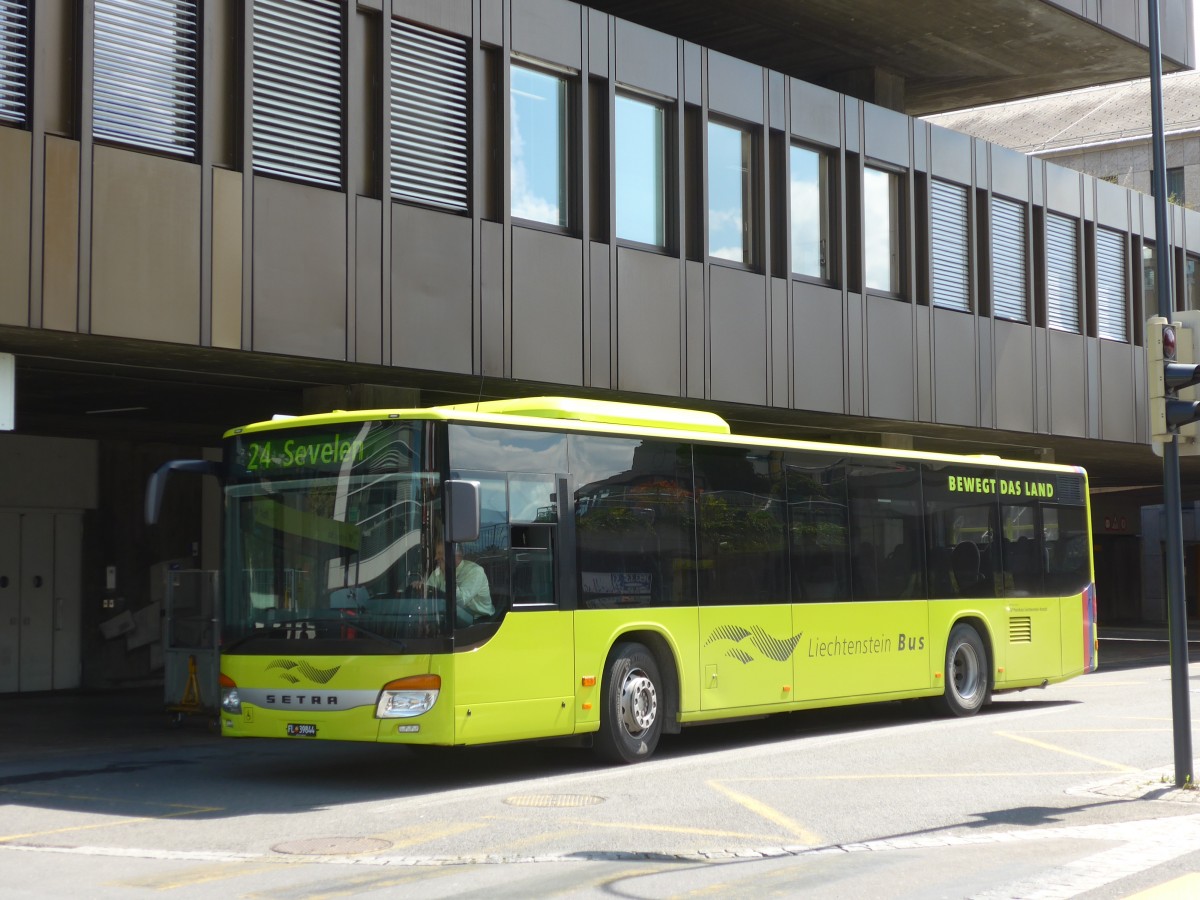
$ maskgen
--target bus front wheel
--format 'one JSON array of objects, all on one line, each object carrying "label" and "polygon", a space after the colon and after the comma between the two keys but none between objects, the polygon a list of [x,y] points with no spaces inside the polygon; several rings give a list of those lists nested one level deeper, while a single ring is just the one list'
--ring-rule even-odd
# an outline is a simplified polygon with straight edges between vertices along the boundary
[{"label": "bus front wheel", "polygon": [[944,671],[945,687],[941,700],[943,709],[949,714],[960,717],[973,715],[986,703],[989,692],[989,664],[987,651],[983,641],[976,629],[969,625],[959,623],[951,630],[947,646]]},{"label": "bus front wheel", "polygon": [[648,758],[655,751],[662,729],[662,683],[655,657],[645,646],[635,643],[624,643],[616,646],[610,655],[601,689],[601,722],[594,746],[597,755],[608,762],[631,763]]}]

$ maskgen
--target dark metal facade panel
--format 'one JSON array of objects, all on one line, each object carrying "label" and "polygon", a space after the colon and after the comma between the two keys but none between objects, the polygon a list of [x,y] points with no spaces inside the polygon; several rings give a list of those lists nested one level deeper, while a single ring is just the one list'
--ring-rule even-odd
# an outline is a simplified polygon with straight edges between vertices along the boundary
[{"label": "dark metal facade panel", "polygon": [[916,416],[915,389],[915,341],[913,308],[909,303],[891,299],[868,296],[866,300],[866,356],[863,362],[867,384],[867,414],[874,417],[914,420]]},{"label": "dark metal facade panel", "polygon": [[713,264],[709,269],[709,333],[711,385],[708,396],[716,400],[763,405],[767,404],[767,311],[766,278],[761,274]]},{"label": "dark metal facade panel", "polygon": [[770,291],[769,326],[770,362],[770,405],[779,408],[791,408],[792,404],[789,386],[790,359],[789,348],[790,344],[789,299],[789,281],[781,278],[772,278],[769,283]]},{"label": "dark metal facade panel", "polygon": [[742,60],[709,51],[707,55],[708,97],[708,106],[711,111],[738,119],[747,123],[764,124],[764,85],[762,68]]},{"label": "dark metal facade panel", "polygon": [[345,197],[338,192],[258,176],[254,180],[252,295],[252,349],[261,351],[332,360],[345,360],[347,319],[346,270],[347,219]]},{"label": "dark metal facade panel", "polygon": [[[473,0],[404,0],[391,3],[393,13],[408,20],[428,25],[439,30],[467,37],[473,35]],[[501,8],[503,4],[483,2],[483,8],[492,7]]]},{"label": "dark metal facade panel", "polygon": [[1030,159],[1024,155],[995,145],[987,145],[990,153],[991,191],[1018,200],[1028,200],[1030,196]]},{"label": "dark metal facade panel", "polygon": [[620,247],[617,251],[617,316],[616,353],[618,363],[616,389],[680,397],[683,387],[679,336],[684,326],[680,304],[680,268],[677,260],[662,255]]},{"label": "dark metal facade panel", "polygon": [[512,250],[512,324],[512,378],[550,382],[568,386],[578,386],[583,384],[583,245],[579,239],[546,231],[515,227],[511,230]]},{"label": "dark metal facade panel", "polygon": [[384,335],[382,319],[382,203],[378,199],[355,197],[356,211],[355,247],[354,350],[353,357],[356,362],[379,365],[382,361],[382,348]]},{"label": "dark metal facade panel", "polygon": [[1088,432],[1088,413],[1089,405],[1087,367],[1087,340],[1084,336],[1047,329],[1047,350],[1049,362],[1050,431],[1056,435],[1086,437]]},{"label": "dark metal facade panel", "polygon": [[511,39],[513,52],[571,68],[577,71],[582,68],[582,13],[584,8],[565,0],[518,0],[505,8],[511,16]]},{"label": "dark metal facade panel", "polygon": [[615,54],[616,80],[621,86],[645,89],[666,98],[676,98],[679,94],[677,52],[677,40],[667,35],[621,20],[615,20]]},{"label": "dark metal facade panel", "polygon": [[505,341],[506,326],[505,317],[505,269],[504,260],[505,228],[501,224],[482,220],[479,227],[480,248],[477,277],[479,281],[480,307],[478,318],[481,332],[481,351],[480,364],[482,374],[494,378],[506,377],[508,358]]},{"label": "dark metal facade panel", "polygon": [[930,143],[932,162],[931,175],[963,184],[972,184],[974,140],[967,135],[930,125]]},{"label": "dark metal facade panel", "polygon": [[933,369],[935,421],[940,423],[975,427],[979,425],[979,365],[976,332],[976,317],[944,309],[933,309],[932,313],[934,338]]},{"label": "dark metal facade panel", "polygon": [[864,152],[868,158],[907,168],[911,164],[910,137],[911,119],[901,114],[870,103],[864,104]]},{"label": "dark metal facade panel", "polygon": [[998,429],[1022,432],[1038,431],[1035,400],[1037,368],[1034,361],[1033,327],[1027,325],[998,320],[994,321],[995,370],[995,424]]},{"label": "dark metal facade panel", "polygon": [[791,335],[792,357],[791,361],[793,406],[797,408],[840,414],[846,411],[845,384],[846,336],[842,295],[839,291],[811,284],[792,282]]},{"label": "dark metal facade panel", "polygon": [[[587,384],[591,387],[604,389],[613,388],[611,351],[614,343],[611,334],[611,319],[612,299],[610,259],[611,248],[608,244],[592,243],[590,247],[591,258],[589,306],[591,321],[589,334],[590,344],[588,357],[589,369]],[[679,331],[674,336],[678,344]]]},{"label": "dark metal facade panel", "polygon": [[835,147],[841,143],[841,123],[844,107],[842,95],[830,90],[793,79],[789,81],[790,93],[791,133],[799,139]]},{"label": "dark metal facade panel", "polygon": [[391,205],[392,326],[390,335],[393,365],[414,369],[462,373],[472,373],[473,341],[471,266],[463,264],[463,249],[471,244],[471,221],[465,218],[395,203]]},{"label": "dark metal facade panel", "polygon": [[1084,177],[1080,172],[1040,163],[1034,167],[1041,170],[1045,185],[1045,196],[1044,203],[1048,210],[1052,210],[1069,216],[1078,217],[1082,214],[1081,201],[1081,186]]},{"label": "dark metal facade panel", "polygon": [[1100,339],[1097,344],[1099,350],[1100,380],[1098,395],[1100,406],[1099,437],[1103,440],[1130,442],[1136,440],[1137,427],[1134,372],[1135,350],[1130,344]]},{"label": "dark metal facade panel", "polygon": [[0,270],[6,274],[0,280],[0,324],[29,326],[30,284],[31,199],[29,187],[32,175],[32,136],[27,132],[11,128],[0,127]]},{"label": "dark metal facade panel", "polygon": [[708,326],[705,311],[705,275],[706,265],[699,262],[687,261],[684,265],[685,289],[685,326],[686,330],[685,357],[686,396],[693,398],[702,398],[707,395],[708,377]]}]

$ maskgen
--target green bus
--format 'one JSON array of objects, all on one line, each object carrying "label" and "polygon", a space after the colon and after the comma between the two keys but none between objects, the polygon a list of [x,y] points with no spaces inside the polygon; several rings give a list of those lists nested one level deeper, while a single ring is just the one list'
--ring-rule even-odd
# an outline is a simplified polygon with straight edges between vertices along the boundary
[{"label": "green bus", "polygon": [[1088,486],[1084,470],[1063,465],[735,435],[712,413],[607,401],[540,397],[413,409],[336,412],[252,424],[227,433],[223,464],[179,461],[163,465],[147,489],[147,516],[154,520],[169,470],[213,471],[225,489],[219,716],[223,735],[449,746],[538,739],[573,739],[615,763],[649,758],[662,736],[690,724],[850,704],[926,697],[950,715],[971,716],[996,693],[1047,685],[1095,670],[1097,652]]}]

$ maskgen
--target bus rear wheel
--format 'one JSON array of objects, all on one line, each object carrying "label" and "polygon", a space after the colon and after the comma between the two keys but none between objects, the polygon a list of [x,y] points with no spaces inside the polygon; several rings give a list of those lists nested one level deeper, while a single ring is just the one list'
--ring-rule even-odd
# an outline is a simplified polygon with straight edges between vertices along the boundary
[{"label": "bus rear wheel", "polygon": [[616,645],[610,654],[601,690],[601,721],[594,748],[599,757],[610,762],[631,763],[646,759],[654,752],[662,732],[662,682],[655,656],[644,646],[635,642]]},{"label": "bus rear wheel", "polygon": [[990,668],[987,651],[983,641],[976,629],[970,625],[959,623],[951,631],[947,645],[944,671],[945,687],[941,702],[942,709],[950,715],[962,717],[973,715],[986,703],[989,695],[989,674]]}]

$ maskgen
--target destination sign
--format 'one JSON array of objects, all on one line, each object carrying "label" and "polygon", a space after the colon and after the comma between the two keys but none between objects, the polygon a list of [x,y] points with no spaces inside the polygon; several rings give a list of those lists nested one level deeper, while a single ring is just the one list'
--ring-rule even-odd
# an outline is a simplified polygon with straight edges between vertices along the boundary
[{"label": "destination sign", "polygon": [[349,458],[356,462],[364,459],[364,441],[337,433],[307,433],[299,437],[268,437],[263,440],[248,441],[244,445],[244,470],[249,473],[262,473],[293,469],[314,469],[339,466]]}]

